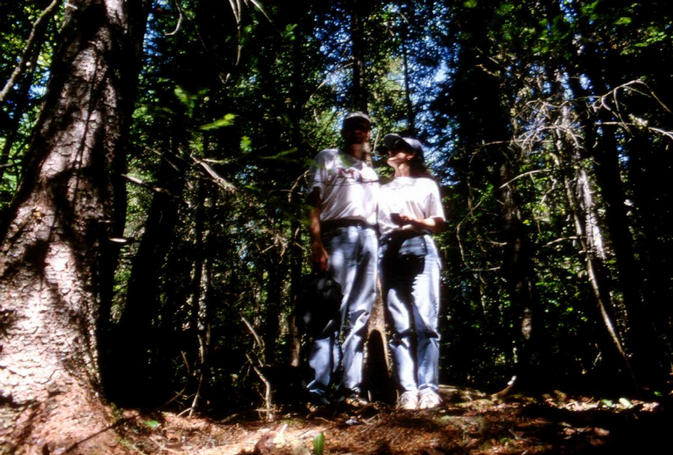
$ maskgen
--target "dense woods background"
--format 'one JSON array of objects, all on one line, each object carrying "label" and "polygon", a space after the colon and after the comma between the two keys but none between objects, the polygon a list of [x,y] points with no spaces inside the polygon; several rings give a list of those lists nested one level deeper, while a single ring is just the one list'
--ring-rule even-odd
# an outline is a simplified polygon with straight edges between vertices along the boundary
[{"label": "dense woods background", "polygon": [[[51,359],[22,369],[24,379],[46,365],[54,367],[34,383],[82,377],[115,403],[221,416],[281,400],[291,372],[302,367],[305,341],[294,322],[293,310],[308,266],[304,198],[307,170],[317,151],[339,143],[338,127],[348,110],[367,110],[374,120],[373,143],[376,149],[385,133],[402,131],[424,140],[432,170],[441,183],[450,225],[437,239],[443,257],[441,382],[499,391],[509,383],[524,390],[583,390],[663,396],[670,392],[673,333],[673,226],[670,222],[673,205],[673,12],[668,1],[545,0],[529,1],[298,1],[289,6],[251,0],[145,1],[2,2],[1,46],[0,230],[3,240],[0,274],[3,404],[18,409],[32,402],[30,389],[22,390],[12,364],[30,332],[17,321],[48,314],[30,325],[45,343],[62,347],[35,349],[34,355]],[[60,244],[72,254],[60,262],[48,254]],[[383,176],[387,171],[379,155],[372,158]],[[81,60],[90,47],[96,61]],[[111,4],[118,4],[125,14],[112,14]]]}]

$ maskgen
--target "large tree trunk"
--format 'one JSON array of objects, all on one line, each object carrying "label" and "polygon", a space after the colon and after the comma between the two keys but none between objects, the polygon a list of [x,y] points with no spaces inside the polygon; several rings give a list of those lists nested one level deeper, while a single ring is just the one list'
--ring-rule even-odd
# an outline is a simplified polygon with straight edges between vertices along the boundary
[{"label": "large tree trunk", "polygon": [[[665,382],[665,377],[667,373],[663,353],[658,340],[649,305],[645,300],[643,289],[642,272],[635,250],[635,242],[629,228],[630,222],[627,212],[625,191],[620,175],[619,152],[614,130],[601,126],[604,130],[602,138],[597,141],[592,151],[596,164],[596,175],[606,207],[606,222],[615,253],[617,268],[625,305],[627,310],[631,335],[631,346],[633,354],[633,364],[636,375],[642,386],[659,386]],[[600,123],[606,123],[609,119],[599,114]]]},{"label": "large tree trunk", "polygon": [[642,229],[638,252],[645,282],[644,291],[657,332],[666,341],[665,364],[671,364],[673,353],[673,312],[670,303],[673,299],[673,283],[670,272],[673,262],[673,227],[669,221],[673,210],[673,196],[668,186],[673,176],[673,161],[669,149],[640,133],[636,133],[630,142],[629,180],[632,187],[638,222]]},{"label": "large tree trunk", "polygon": [[123,145],[133,105],[147,10],[146,1],[99,0],[95,1],[72,0],[69,4],[59,51],[54,57],[45,105],[38,121],[25,166],[24,178],[11,209],[0,230],[2,240],[0,255],[0,382],[2,386],[0,439],[9,453],[48,453],[74,446],[70,453],[89,453],[107,433],[74,445],[105,428],[104,412],[96,396],[98,377],[96,329],[97,311],[101,298],[109,296],[115,251],[111,241],[123,223],[124,195],[120,172],[124,165]]}]

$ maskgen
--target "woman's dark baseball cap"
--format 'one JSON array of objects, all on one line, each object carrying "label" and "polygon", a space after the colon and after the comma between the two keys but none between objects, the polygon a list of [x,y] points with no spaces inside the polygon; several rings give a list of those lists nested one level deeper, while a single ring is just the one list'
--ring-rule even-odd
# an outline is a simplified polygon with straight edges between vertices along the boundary
[{"label": "woman's dark baseball cap", "polygon": [[403,137],[397,134],[387,134],[383,139],[385,146],[389,149],[403,148],[410,152],[415,154],[416,158],[423,162],[424,154],[422,144],[417,139],[409,137]]}]

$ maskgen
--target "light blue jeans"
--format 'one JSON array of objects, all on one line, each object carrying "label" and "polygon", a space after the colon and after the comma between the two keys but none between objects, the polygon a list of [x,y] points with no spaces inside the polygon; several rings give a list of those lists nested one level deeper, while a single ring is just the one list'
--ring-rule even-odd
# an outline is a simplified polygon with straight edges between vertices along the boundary
[{"label": "light blue jeans", "polygon": [[437,392],[438,384],[439,344],[440,336],[438,329],[439,301],[439,287],[441,264],[435,243],[430,235],[418,235],[405,239],[382,237],[379,256],[383,297],[386,305],[386,314],[392,326],[390,344],[398,385],[402,392],[429,389]]},{"label": "light blue jeans", "polygon": [[324,396],[337,379],[337,371],[342,368],[341,386],[347,394],[360,394],[363,374],[363,349],[367,326],[372,307],[376,297],[377,255],[378,240],[374,229],[357,226],[348,226],[330,230],[322,235],[323,244],[328,254],[329,271],[342,288],[343,296],[339,314],[339,319],[328,325],[326,331],[314,339],[309,358],[309,365],[313,372],[313,377],[308,386],[309,392]]}]

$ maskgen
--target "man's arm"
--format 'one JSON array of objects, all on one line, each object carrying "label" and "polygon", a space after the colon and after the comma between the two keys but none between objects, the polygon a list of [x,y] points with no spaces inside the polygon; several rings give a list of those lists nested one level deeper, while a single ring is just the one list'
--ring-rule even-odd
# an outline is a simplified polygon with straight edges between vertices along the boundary
[{"label": "man's arm", "polygon": [[328,256],[321,239],[320,215],[321,211],[320,206],[320,197],[318,188],[315,188],[309,197],[309,202],[311,205],[308,216],[309,220],[309,231],[311,242],[311,263],[313,268],[319,270],[328,270]]}]

